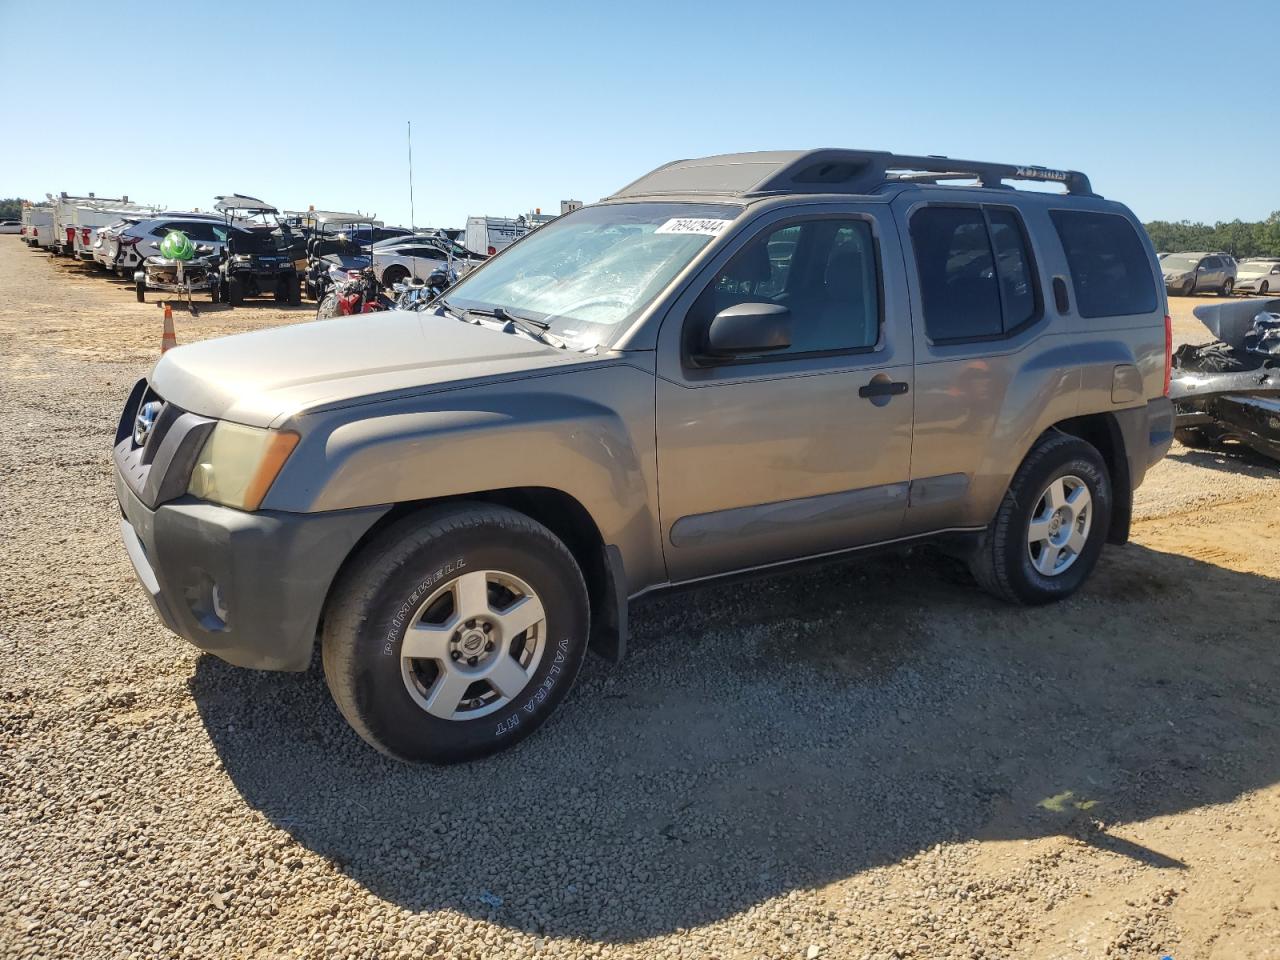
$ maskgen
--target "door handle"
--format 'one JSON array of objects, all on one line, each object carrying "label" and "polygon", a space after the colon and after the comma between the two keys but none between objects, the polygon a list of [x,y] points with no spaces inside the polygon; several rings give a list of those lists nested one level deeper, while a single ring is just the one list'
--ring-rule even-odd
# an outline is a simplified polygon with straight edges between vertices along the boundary
[{"label": "door handle", "polygon": [[906,382],[897,382],[884,379],[882,380],[873,380],[859,388],[859,397],[867,398],[891,397],[906,394],[910,385]]}]

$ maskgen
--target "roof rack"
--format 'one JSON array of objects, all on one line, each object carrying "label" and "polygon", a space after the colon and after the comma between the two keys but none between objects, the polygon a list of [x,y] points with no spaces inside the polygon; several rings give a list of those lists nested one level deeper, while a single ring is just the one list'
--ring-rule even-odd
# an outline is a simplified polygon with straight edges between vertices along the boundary
[{"label": "roof rack", "polygon": [[1088,176],[1077,171],[930,156],[901,155],[888,152],[846,149],[819,149],[806,151],[778,151],[731,154],[677,161],[659,167],[613,194],[610,199],[671,194],[700,194],[749,198],[788,193],[832,193],[869,194],[890,183],[938,183],[949,180],[976,180],[981,187],[1010,189],[1005,180],[1061,183],[1070,195],[1094,196]]}]

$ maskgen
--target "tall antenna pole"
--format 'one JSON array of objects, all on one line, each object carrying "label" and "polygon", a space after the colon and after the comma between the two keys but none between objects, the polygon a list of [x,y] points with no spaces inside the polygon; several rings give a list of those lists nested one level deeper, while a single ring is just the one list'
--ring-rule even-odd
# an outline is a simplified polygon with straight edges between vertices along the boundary
[{"label": "tall antenna pole", "polygon": [[411,231],[416,232],[416,221],[414,209],[413,176],[412,145],[412,130],[411,121],[407,121],[408,127],[408,149],[409,171],[409,184],[411,215]]}]

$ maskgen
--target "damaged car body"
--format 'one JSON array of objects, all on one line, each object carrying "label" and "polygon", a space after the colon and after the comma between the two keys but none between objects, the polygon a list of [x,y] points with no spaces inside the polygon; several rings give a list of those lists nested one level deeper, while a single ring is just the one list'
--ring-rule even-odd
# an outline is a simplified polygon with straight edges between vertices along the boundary
[{"label": "damaged car body", "polygon": [[1174,353],[1170,397],[1175,403],[1177,440],[1192,448],[1210,448],[1232,439],[1271,459],[1280,461],[1280,299],[1262,300],[1255,299],[1195,308],[1194,313],[1219,340],[1203,345],[1183,345]]}]

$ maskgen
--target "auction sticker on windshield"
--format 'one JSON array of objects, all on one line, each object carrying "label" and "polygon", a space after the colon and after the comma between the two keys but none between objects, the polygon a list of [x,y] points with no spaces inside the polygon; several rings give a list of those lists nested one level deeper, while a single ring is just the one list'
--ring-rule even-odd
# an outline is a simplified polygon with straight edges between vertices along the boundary
[{"label": "auction sticker on windshield", "polygon": [[673,218],[668,220],[655,230],[654,234],[688,234],[710,236],[719,236],[733,221],[726,219],[702,218]]}]

